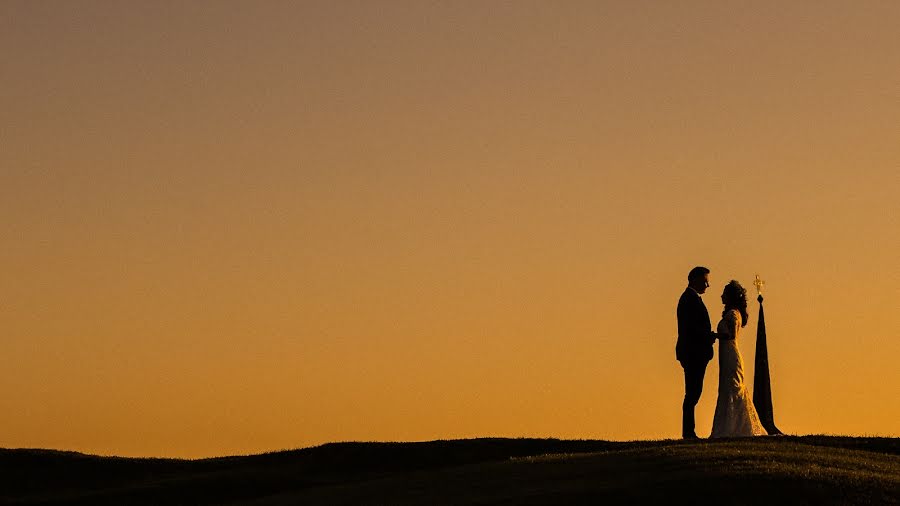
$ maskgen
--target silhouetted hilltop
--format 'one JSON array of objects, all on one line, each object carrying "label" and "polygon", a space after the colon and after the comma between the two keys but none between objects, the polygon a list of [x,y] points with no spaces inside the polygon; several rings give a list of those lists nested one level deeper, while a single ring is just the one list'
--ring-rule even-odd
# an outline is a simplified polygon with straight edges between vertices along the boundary
[{"label": "silhouetted hilltop", "polygon": [[103,457],[48,450],[0,450],[0,504],[255,504],[584,504],[608,501],[637,503],[752,504],[770,503],[815,504],[900,504],[900,439],[806,436],[689,442],[679,441],[646,441],[624,442],[542,439],[482,439],[404,443],[333,443],[311,448],[248,456],[194,460]]}]

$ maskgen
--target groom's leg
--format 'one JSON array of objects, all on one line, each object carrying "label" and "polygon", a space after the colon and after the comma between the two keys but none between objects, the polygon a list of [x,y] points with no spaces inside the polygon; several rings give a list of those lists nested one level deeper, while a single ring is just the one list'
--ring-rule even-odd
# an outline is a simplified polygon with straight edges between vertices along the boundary
[{"label": "groom's leg", "polygon": [[683,418],[682,437],[687,438],[696,437],[695,432],[695,408],[701,396],[707,362],[691,363],[682,363],[684,369],[685,379],[685,395],[683,403]]}]

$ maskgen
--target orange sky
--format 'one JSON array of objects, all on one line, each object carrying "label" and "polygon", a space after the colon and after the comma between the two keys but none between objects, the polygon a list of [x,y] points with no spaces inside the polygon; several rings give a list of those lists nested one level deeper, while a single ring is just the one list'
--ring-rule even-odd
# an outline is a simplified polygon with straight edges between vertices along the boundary
[{"label": "orange sky", "polygon": [[[900,143],[900,5],[896,2],[692,2],[678,6],[654,2],[6,2],[0,4],[0,259],[3,275],[0,446],[60,448],[102,454],[194,457],[257,452],[346,440],[421,440],[485,436],[635,439],[678,437],[683,380],[675,356],[675,305],[694,264],[713,269],[706,304],[717,321],[721,288],[732,277],[749,287],[757,271],[768,281],[766,305],[776,422],[784,432],[900,436],[900,268]],[[698,433],[709,434],[715,402],[717,364],[712,361],[698,412]],[[756,303],[741,346],[752,379]]]}]

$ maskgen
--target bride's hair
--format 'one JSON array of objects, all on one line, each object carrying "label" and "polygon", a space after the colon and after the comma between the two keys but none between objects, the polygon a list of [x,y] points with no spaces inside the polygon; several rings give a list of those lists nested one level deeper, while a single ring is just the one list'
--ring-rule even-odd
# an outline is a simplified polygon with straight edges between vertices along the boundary
[{"label": "bride's hair", "polygon": [[736,309],[740,312],[742,320],[742,328],[747,325],[749,318],[747,310],[748,305],[746,291],[737,280],[731,280],[725,287],[723,293],[723,300],[725,307],[723,313],[723,318],[731,309]]}]

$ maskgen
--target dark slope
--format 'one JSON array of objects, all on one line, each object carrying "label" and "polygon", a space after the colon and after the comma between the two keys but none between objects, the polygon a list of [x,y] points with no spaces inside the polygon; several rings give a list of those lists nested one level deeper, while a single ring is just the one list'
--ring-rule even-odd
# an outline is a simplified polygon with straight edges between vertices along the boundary
[{"label": "dark slope", "polygon": [[101,458],[73,453],[36,450],[0,450],[0,504],[298,504],[585,504],[603,500],[646,503],[755,504],[774,502],[800,504],[887,504],[900,502],[900,439],[809,436],[697,442],[665,441],[616,442],[521,439],[485,439],[412,443],[336,443],[313,448],[253,456],[195,460]]}]

